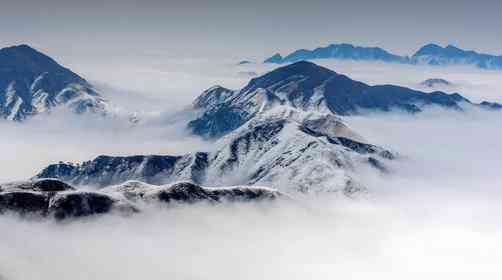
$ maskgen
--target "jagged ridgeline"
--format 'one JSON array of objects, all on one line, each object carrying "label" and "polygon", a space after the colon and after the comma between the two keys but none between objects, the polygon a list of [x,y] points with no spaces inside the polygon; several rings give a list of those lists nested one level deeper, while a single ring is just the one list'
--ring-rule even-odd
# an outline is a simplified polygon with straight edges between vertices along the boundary
[{"label": "jagged ridgeline", "polygon": [[360,61],[376,61],[388,63],[396,63],[414,65],[446,66],[453,65],[471,65],[482,69],[497,70],[502,70],[502,56],[480,53],[473,51],[461,49],[452,45],[444,47],[434,44],[428,44],[423,46],[414,54],[410,57],[393,54],[379,47],[367,47],[355,46],[351,44],[332,44],[325,47],[320,47],[312,50],[304,49],[297,50],[289,54],[284,57],[278,53],[265,60],[264,63],[291,63],[304,60],[327,59],[336,59]]},{"label": "jagged ridgeline", "polygon": [[426,106],[437,106],[461,111],[463,105],[484,106],[484,104],[475,104],[457,93],[450,94],[439,91],[428,93],[394,85],[383,85],[371,86],[307,61],[300,61],[274,70],[260,77],[252,79],[247,86],[239,90],[232,90],[219,86],[212,87],[195,100],[193,106],[201,112],[198,117],[189,123],[189,127],[195,134],[209,137],[219,137],[239,127],[260,113],[278,105],[288,106],[306,112],[321,112],[344,116],[353,115],[370,111],[384,111],[399,110],[412,113],[420,112]]}]

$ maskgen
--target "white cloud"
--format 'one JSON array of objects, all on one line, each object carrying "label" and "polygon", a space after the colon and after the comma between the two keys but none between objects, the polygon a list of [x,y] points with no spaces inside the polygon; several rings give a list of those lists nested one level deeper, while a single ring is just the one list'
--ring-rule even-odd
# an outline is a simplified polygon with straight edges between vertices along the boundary
[{"label": "white cloud", "polygon": [[[362,171],[359,175],[373,193],[368,200],[348,201],[326,197],[310,198],[301,209],[283,205],[272,207],[257,206],[185,207],[160,211],[149,210],[130,219],[111,216],[57,225],[52,222],[22,221],[12,217],[0,216],[0,274],[9,280],[54,279],[320,279],[340,278],[359,279],[497,279],[501,278],[502,226],[499,219],[501,195],[499,188],[502,145],[500,127],[500,114],[471,110],[464,113],[431,110],[414,116],[398,114],[377,114],[346,118],[348,124],[372,143],[382,145],[398,152],[404,157],[392,163],[392,175],[377,176]],[[186,136],[178,126],[164,126],[156,122],[132,130],[119,121],[85,120],[61,114],[54,118],[35,120],[22,125],[0,123],[0,171],[0,181],[26,178],[49,162],[87,160],[98,154],[179,153],[208,148],[208,144]],[[435,75],[459,83],[462,93],[475,100],[490,99],[501,100],[501,88],[495,81],[495,73],[437,68],[431,72],[405,66],[344,63],[330,65],[336,71],[370,83],[412,84]],[[200,74],[200,79],[193,83],[169,85],[170,81],[162,75],[154,75],[153,82],[136,72],[132,75],[119,73],[114,84],[123,84],[126,89],[138,79],[139,102],[146,93],[156,102],[179,98],[179,104],[185,105],[204,88],[217,84],[237,88],[243,81],[235,78],[242,69],[263,72],[273,66],[252,65],[245,68],[228,65],[211,73],[232,73],[229,79],[219,79],[220,74],[206,76],[207,68],[191,71],[186,81]],[[180,97],[179,92],[194,94]],[[183,70],[172,78],[185,75]]]}]

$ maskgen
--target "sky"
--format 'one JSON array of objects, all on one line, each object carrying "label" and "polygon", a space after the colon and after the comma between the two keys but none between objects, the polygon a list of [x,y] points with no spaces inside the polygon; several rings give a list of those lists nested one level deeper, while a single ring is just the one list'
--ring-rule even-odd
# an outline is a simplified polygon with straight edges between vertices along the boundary
[{"label": "sky", "polygon": [[284,53],[299,48],[311,48],[337,42],[344,42],[370,46],[379,46],[400,54],[412,54],[424,43],[454,44],[467,49],[502,54],[501,18],[502,2],[489,0],[472,1],[462,0],[431,0],[413,1],[401,0],[363,1],[313,0],[309,1],[289,0],[257,0],[251,1],[217,0],[208,1],[202,0],[167,1],[155,0],[90,0],[86,1],[48,0],[41,1],[27,0],[9,1],[3,0],[0,16],[1,33],[0,45],[5,46],[22,43],[28,43],[57,56],[71,63],[76,60],[97,59],[161,53],[173,56],[197,58],[203,57],[262,58],[279,51]]},{"label": "sky", "polygon": [[[0,214],[0,232],[0,279],[166,279],[265,279],[500,279],[502,243],[500,173],[502,147],[499,114],[474,110],[461,113],[432,109],[418,115],[380,114],[344,118],[347,124],[370,142],[396,152],[401,156],[389,165],[391,173],[382,177],[361,170],[359,176],[374,198],[355,201],[333,200],[328,196],[302,201],[301,207],[292,209],[284,205],[264,209],[253,205],[175,208],[163,211],[153,208],[129,218],[110,216],[55,225],[52,221],[21,220]],[[145,111],[146,123],[133,129],[119,119],[82,118],[57,111],[21,124],[0,122],[0,182],[28,179],[49,164],[61,161],[82,162],[100,155],[177,154],[210,150],[214,145],[183,133],[184,123],[166,122],[176,110],[188,104],[205,89],[217,84],[238,89],[250,80],[242,71],[262,73],[272,69],[273,65],[236,66],[235,61],[246,58],[262,58],[278,51],[283,52],[340,42],[378,46],[400,54],[411,54],[422,44],[434,42],[502,55],[501,16],[502,2],[453,0],[379,1],[306,1],[232,1],[88,0],[0,1],[0,46],[28,43],[43,51],[93,82],[112,103],[132,111]],[[458,67],[449,68],[341,61],[318,61],[321,65],[370,84],[390,83],[419,89],[419,83],[427,78],[443,77],[454,83],[446,92],[459,92],[476,102],[487,100],[502,102],[500,72]]]}]

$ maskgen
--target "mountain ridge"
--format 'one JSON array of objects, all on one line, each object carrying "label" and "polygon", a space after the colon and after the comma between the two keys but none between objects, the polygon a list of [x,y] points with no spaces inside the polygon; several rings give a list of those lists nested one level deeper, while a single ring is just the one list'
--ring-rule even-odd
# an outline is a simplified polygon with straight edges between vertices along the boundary
[{"label": "mountain ridge", "polygon": [[466,50],[450,45],[443,47],[436,44],[427,44],[421,47],[411,56],[403,56],[392,53],[378,47],[364,47],[343,43],[341,44],[332,44],[325,47],[319,47],[311,50],[307,49],[300,49],[292,52],[285,56],[278,53],[271,57],[264,60],[264,63],[273,63],[277,64],[292,63],[304,60],[327,59],[337,59],[363,61],[379,61],[389,63],[395,63],[415,65],[447,66],[452,65],[472,65],[481,69],[494,70],[502,70],[502,55],[494,55],[478,52],[471,50]]},{"label": "mountain ridge", "polygon": [[436,106],[456,110],[462,110],[463,105],[481,106],[470,101],[457,93],[445,93],[440,91],[428,92],[419,91],[404,87],[391,85],[377,85],[373,86],[354,80],[344,75],[307,61],[300,61],[280,67],[252,80],[240,90],[232,90],[219,86],[213,87],[203,92],[194,102],[192,106],[197,115],[188,125],[189,130],[194,134],[209,138],[217,138],[241,126],[259,113],[270,109],[278,105],[286,105],[304,111],[314,111],[334,114],[343,116],[359,114],[367,110],[372,111],[390,111],[396,109],[411,113],[417,113],[422,111],[425,106]]},{"label": "mountain ridge", "polygon": [[215,188],[208,188],[188,182],[177,182],[166,185],[152,185],[137,181],[128,181],[118,185],[108,186],[100,190],[79,190],[74,187],[59,180],[51,179],[43,179],[30,181],[0,184],[0,214],[13,213],[26,217],[37,217],[54,218],[58,220],[64,220],[115,213],[123,215],[130,215],[140,212],[147,207],[178,204],[185,204],[204,203],[212,205],[223,203],[270,202],[280,199],[287,199],[285,195],[276,190],[263,187],[252,187],[238,186]]},{"label": "mountain ridge", "polygon": [[159,155],[114,157],[100,156],[93,160],[79,164],[61,163],[49,165],[33,178],[54,178],[78,186],[93,186],[97,188],[130,180],[137,180],[152,184],[164,184],[177,181],[187,181],[208,186],[215,185],[269,185],[287,193],[303,192],[307,193],[328,192],[340,192],[346,194],[351,194],[365,189],[352,175],[352,171],[363,165],[372,168],[377,173],[386,172],[385,161],[394,159],[397,155],[387,150],[367,143],[363,138],[346,126],[340,119],[330,114],[308,114],[286,107],[278,107],[273,110],[263,112],[245,125],[238,128],[214,143],[215,150],[211,152],[201,152],[179,156]]}]

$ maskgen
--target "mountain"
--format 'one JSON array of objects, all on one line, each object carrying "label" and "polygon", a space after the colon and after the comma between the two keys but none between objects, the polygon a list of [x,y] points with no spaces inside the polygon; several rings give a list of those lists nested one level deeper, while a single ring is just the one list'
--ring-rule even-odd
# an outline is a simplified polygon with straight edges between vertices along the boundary
[{"label": "mountain", "polygon": [[274,63],[278,64],[283,63],[284,58],[278,53],[276,53],[276,54],[265,60],[264,63]]},{"label": "mountain", "polygon": [[243,60],[241,61],[240,61],[236,64],[239,66],[253,64],[253,62],[249,60]]},{"label": "mountain", "polygon": [[262,114],[215,142],[215,151],[177,156],[137,156],[117,157],[101,156],[91,161],[80,164],[60,163],[51,165],[41,171],[35,178],[56,178],[68,183],[80,186],[93,186],[98,188],[131,180],[137,180],[152,184],[164,184],[179,181],[190,181],[197,184],[212,186],[223,185],[262,185],[271,186],[288,193],[340,192],[349,195],[365,189],[352,174],[364,165],[378,173],[386,171],[386,161],[394,159],[394,154],[382,148],[369,144],[361,137],[350,129],[338,118],[331,114],[309,114],[284,106],[279,106]]},{"label": "mountain", "polygon": [[502,110],[502,104],[494,102],[482,101],[479,105],[483,108],[491,110]]},{"label": "mountain", "polygon": [[252,79],[243,89],[235,91],[219,86],[213,87],[202,93],[192,104],[196,117],[187,124],[194,134],[214,139],[214,150],[178,156],[160,155],[144,155],[120,157],[112,156],[100,156],[93,160],[78,164],[70,163],[60,163],[51,165],[42,170],[35,178],[54,178],[79,186],[93,186],[99,188],[132,180],[137,180],[152,184],[164,184],[179,181],[188,181],[201,185],[215,186],[220,185],[269,185],[287,193],[339,192],[349,196],[365,191],[365,187],[357,179],[357,171],[363,168],[379,173],[389,172],[388,161],[395,159],[397,155],[383,148],[371,144],[360,135],[348,127],[339,116],[358,114],[367,110],[387,111],[395,109],[416,113],[426,106],[438,106],[460,111],[466,106],[476,106],[497,110],[496,103],[475,104],[459,95],[440,92],[427,93],[393,85],[371,86],[354,80],[313,63],[302,61],[278,68],[260,77]]},{"label": "mountain", "polygon": [[447,87],[452,85],[452,83],[444,79],[436,78],[430,78],[432,79],[428,79],[421,82],[420,85],[424,87],[430,88],[443,87]]},{"label": "mountain", "polygon": [[197,153],[183,156],[162,156],[158,155],[117,157],[107,156],[100,156],[91,161],[88,161],[81,164],[61,163],[50,165],[35,177],[38,178],[56,178],[77,186],[86,185],[94,186],[100,188],[111,185],[122,183],[129,180],[137,180],[152,184],[162,184],[177,181],[192,181],[196,183],[204,183],[203,179],[207,168],[209,155],[206,153]]},{"label": "mountain", "polygon": [[12,212],[24,215],[53,217],[59,220],[73,218],[117,212],[124,214],[132,214],[140,211],[147,204],[191,203],[204,202],[212,204],[226,202],[270,201],[286,197],[276,190],[266,188],[237,187],[215,188],[207,188],[187,182],[180,182],[168,185],[158,186],[135,181],[129,181],[119,185],[109,186],[98,191],[90,191],[78,190],[62,181],[50,179],[5,184],[0,185],[0,213]]},{"label": "mountain", "polygon": [[320,47],[313,50],[302,49],[294,51],[284,57],[278,53],[264,61],[264,63],[273,63],[277,64],[286,63],[292,63],[304,60],[325,59],[338,59],[362,61],[379,61],[389,63],[397,63],[415,65],[448,66],[449,65],[472,65],[482,69],[498,70],[502,70],[502,56],[486,54],[468,50],[464,50],[451,45],[444,47],[434,44],[428,44],[422,47],[411,57],[393,54],[383,49],[376,47],[361,47],[348,44],[332,44],[326,47]]},{"label": "mountain", "polygon": [[498,56],[480,53],[473,51],[461,49],[451,45],[444,47],[434,44],[428,44],[419,49],[412,57],[412,63],[442,66],[455,65],[473,65],[480,68],[485,69],[498,70],[502,69],[502,56]]},{"label": "mountain", "polygon": [[26,45],[22,45],[0,49],[0,119],[4,119],[16,121],[22,121],[31,116],[45,112],[49,112],[57,107],[66,107],[78,114],[90,112],[94,113],[105,114],[108,106],[107,101],[99,95],[87,81],[70,70],[60,65],[51,58]]},{"label": "mountain", "polygon": [[374,47],[361,47],[350,44],[332,44],[326,47],[320,47],[313,50],[301,49],[294,52],[284,57],[282,57],[279,53],[265,60],[264,63],[291,63],[304,60],[323,59],[341,59],[354,60],[375,61],[379,61],[397,63],[406,63],[407,58],[392,54],[380,48]]},{"label": "mountain", "polygon": [[394,109],[398,109],[409,112],[420,112],[424,106],[434,105],[459,110],[463,103],[471,102],[460,95],[440,92],[427,93],[393,85],[384,85],[372,86],[353,80],[346,76],[310,62],[301,61],[274,70],[262,76],[252,79],[242,90],[232,90],[219,86],[211,87],[195,100],[192,107],[199,112],[196,118],[189,123],[189,129],[195,134],[211,138],[219,137],[239,127],[260,113],[278,105],[286,105],[304,111],[328,112],[338,115],[352,115],[368,110],[388,111]]}]

